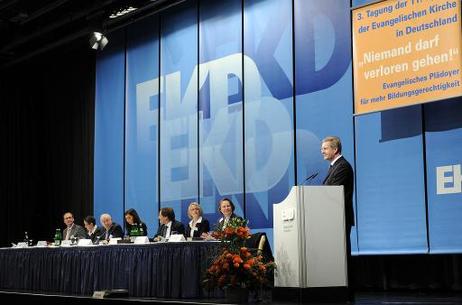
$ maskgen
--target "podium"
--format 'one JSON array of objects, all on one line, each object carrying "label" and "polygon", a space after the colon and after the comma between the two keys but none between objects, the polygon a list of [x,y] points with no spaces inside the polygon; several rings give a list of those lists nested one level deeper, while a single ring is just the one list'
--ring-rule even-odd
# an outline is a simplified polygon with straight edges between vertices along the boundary
[{"label": "podium", "polygon": [[275,278],[275,287],[308,288],[344,288],[348,287],[347,276],[347,266],[343,186],[294,186],[284,201],[273,205],[274,249],[274,254],[277,271]]}]

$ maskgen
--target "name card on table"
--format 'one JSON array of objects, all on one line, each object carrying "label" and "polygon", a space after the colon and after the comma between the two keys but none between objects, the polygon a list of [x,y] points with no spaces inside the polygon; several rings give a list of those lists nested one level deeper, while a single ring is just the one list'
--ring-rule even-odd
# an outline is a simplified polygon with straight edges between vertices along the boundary
[{"label": "name card on table", "polygon": [[109,243],[107,244],[112,245],[117,245],[119,239],[120,240],[122,239],[119,237],[116,238],[110,238]]},{"label": "name card on table", "polygon": [[181,242],[185,241],[184,235],[180,234],[174,234],[169,237],[168,242]]},{"label": "name card on table", "polygon": [[77,246],[89,246],[93,245],[92,240],[90,239],[79,239],[78,242]]},{"label": "name card on table", "polygon": [[134,244],[149,244],[149,238],[146,236],[137,236],[134,240]]},{"label": "name card on table", "polygon": [[62,240],[61,244],[61,246],[66,247],[67,247],[71,246],[72,242],[71,240]]},{"label": "name card on table", "polygon": [[39,241],[38,241],[36,246],[39,247],[47,247],[47,241],[43,240]]}]

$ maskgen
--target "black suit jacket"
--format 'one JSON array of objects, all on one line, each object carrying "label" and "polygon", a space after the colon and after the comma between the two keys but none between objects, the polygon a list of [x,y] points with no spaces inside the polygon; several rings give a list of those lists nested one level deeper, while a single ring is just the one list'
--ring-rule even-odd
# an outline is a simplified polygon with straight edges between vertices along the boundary
[{"label": "black suit jacket", "polygon": [[94,233],[89,235],[87,231],[87,238],[91,239],[93,243],[95,243],[99,240],[100,240],[103,235],[103,239],[104,237],[105,233],[105,229],[101,227],[96,227],[96,229]]},{"label": "black suit jacket", "polygon": [[[196,226],[197,230],[194,230],[193,237],[199,237],[203,234],[201,233],[206,233],[210,231],[210,225],[208,220],[204,218],[203,217],[201,223],[196,223]],[[189,224],[189,222],[186,226],[185,236],[187,237],[191,237],[191,228]]]},{"label": "black suit jacket", "polygon": [[[118,224],[117,223],[113,223],[111,227],[107,230],[107,234],[108,238],[118,238],[118,237],[122,238],[124,234],[123,231],[122,227]],[[100,240],[102,240],[106,239],[106,232],[104,232],[104,233],[100,238]]]},{"label": "black suit jacket", "polygon": [[[183,224],[180,222],[175,220],[173,221],[172,221],[170,233],[177,232],[177,234],[185,234],[185,228]],[[158,230],[154,238],[160,236],[165,237],[167,230],[167,226],[163,224],[158,228]]]},{"label": "black suit jacket", "polygon": [[353,195],[354,179],[353,170],[349,162],[342,156],[336,161],[326,177],[323,182],[324,185],[343,185],[344,187],[345,211],[346,225],[350,228],[354,225],[355,221],[354,220],[353,201],[352,199]]},{"label": "black suit jacket", "polygon": [[[216,226],[216,231],[222,231],[224,226],[224,217],[222,217],[219,221],[219,222]],[[236,218],[242,219],[241,217],[236,215],[236,214],[233,213],[230,217],[229,221],[230,220]]]}]

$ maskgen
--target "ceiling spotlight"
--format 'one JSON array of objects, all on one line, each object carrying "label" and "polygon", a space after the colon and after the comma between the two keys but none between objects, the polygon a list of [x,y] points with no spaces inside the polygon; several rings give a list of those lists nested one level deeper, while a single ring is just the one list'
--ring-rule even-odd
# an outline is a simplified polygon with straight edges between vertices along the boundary
[{"label": "ceiling spotlight", "polygon": [[107,45],[108,41],[108,40],[102,33],[98,32],[94,32],[90,38],[89,42],[92,49],[99,50],[97,49],[101,50]]},{"label": "ceiling spotlight", "polygon": [[135,7],[130,6],[128,7],[121,8],[113,12],[109,17],[111,19],[117,18],[127,14],[138,9]]}]

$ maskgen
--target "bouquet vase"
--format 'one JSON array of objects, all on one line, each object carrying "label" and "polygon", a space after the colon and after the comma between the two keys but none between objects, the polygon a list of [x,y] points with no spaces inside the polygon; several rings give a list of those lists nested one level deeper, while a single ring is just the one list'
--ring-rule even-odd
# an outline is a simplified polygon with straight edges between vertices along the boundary
[{"label": "bouquet vase", "polygon": [[227,287],[224,289],[225,293],[225,297],[228,302],[231,303],[239,304],[248,303],[249,299],[249,289],[244,287]]}]

